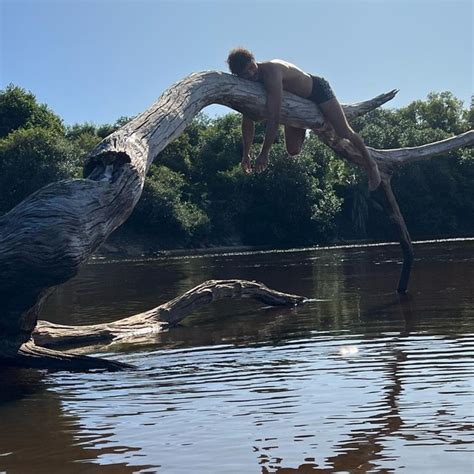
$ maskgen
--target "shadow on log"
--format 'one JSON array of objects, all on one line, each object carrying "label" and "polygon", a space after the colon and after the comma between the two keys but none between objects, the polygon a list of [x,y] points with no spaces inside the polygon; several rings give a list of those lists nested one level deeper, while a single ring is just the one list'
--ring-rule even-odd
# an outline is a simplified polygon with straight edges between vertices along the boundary
[{"label": "shadow on log", "polygon": [[[224,73],[209,71],[192,74],[168,89],[151,107],[102,141],[89,156],[84,169],[85,179],[58,182],[45,187],[30,196],[0,219],[0,359],[11,362],[16,358],[25,360],[27,356],[19,352],[21,345],[29,341],[36,326],[42,303],[54,288],[76,275],[79,268],[116,228],[127,219],[141,196],[146,174],[156,156],[172,141],[179,136],[198,113],[209,104],[222,104],[244,113],[255,120],[265,119],[266,110],[266,94],[262,85]],[[413,250],[409,234],[390,186],[390,180],[394,170],[406,163],[426,158],[474,143],[474,130],[440,142],[419,147],[394,150],[369,150],[379,166],[382,177],[381,192],[385,194],[389,214],[398,227],[405,261],[397,290],[402,293],[407,289],[413,257]],[[340,156],[356,164],[361,164],[361,155],[348,140],[338,138],[327,124],[316,105],[310,101],[284,92],[280,120],[282,124],[311,129]],[[398,91],[394,90],[364,102],[343,107],[349,120],[373,110],[393,98]]]}]

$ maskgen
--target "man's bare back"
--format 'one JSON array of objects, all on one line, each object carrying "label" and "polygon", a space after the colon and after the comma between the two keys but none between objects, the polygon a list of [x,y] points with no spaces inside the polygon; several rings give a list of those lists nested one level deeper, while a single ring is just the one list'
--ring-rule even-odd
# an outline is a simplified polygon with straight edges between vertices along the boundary
[{"label": "man's bare back", "polygon": [[261,77],[259,81],[264,82],[265,77],[269,75],[273,75],[278,71],[281,75],[283,89],[301,97],[306,98],[310,96],[313,84],[311,76],[292,64],[282,60],[276,59],[270,61],[256,63],[258,64]]}]

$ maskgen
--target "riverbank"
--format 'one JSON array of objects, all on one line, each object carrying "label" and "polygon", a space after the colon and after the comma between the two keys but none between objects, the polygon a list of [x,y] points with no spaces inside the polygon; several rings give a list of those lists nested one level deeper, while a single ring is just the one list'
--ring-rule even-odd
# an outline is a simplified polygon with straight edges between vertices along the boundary
[{"label": "riverbank", "polygon": [[[276,247],[275,245],[259,246],[244,245],[239,240],[230,240],[223,245],[213,244],[192,247],[175,245],[171,242],[158,241],[155,237],[137,233],[128,229],[118,229],[94,254],[92,258],[94,261],[103,260],[119,260],[169,257],[194,256],[216,254],[256,252],[275,252],[298,251],[315,248],[325,249],[334,248],[362,247],[390,245],[398,245],[399,241],[350,240],[335,240],[327,243],[307,245]],[[412,241],[414,245],[428,243],[464,241],[474,240],[474,236],[448,236],[444,237],[433,236]]]},{"label": "riverbank", "polygon": [[237,238],[230,238],[222,243],[204,243],[200,245],[188,246],[174,241],[167,241],[148,234],[142,234],[125,227],[117,229],[101,247],[93,255],[94,260],[108,260],[137,259],[170,256],[174,257],[215,254],[269,251],[286,251],[294,249],[316,248],[320,247],[324,248],[341,246],[386,244],[388,242],[379,242],[372,240],[346,240],[336,239],[332,241],[321,243],[279,246],[273,244],[257,246],[244,244]]}]

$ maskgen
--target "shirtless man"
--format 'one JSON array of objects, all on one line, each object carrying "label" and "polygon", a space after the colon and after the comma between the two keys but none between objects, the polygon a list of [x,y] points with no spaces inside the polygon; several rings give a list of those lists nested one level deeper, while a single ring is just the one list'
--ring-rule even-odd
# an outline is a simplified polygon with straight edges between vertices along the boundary
[{"label": "shirtless man", "polygon": [[[257,63],[252,53],[244,48],[236,48],[230,52],[227,61],[231,72],[242,78],[263,83],[267,93],[267,121],[265,139],[255,165],[255,171],[260,172],[265,170],[268,164],[269,152],[277,134],[280,114],[283,89],[316,103],[322,112],[325,118],[333,127],[339,137],[348,139],[360,152],[364,159],[364,166],[368,175],[369,190],[373,191],[378,187],[381,181],[379,170],[374,160],[370,155],[362,139],[349,125],[342,108],[334,94],[329,84],[324,78],[308,74],[292,64],[281,60],[274,60]],[[243,155],[241,165],[244,172],[248,174],[252,172],[250,157],[250,149],[254,136],[254,121],[244,115],[242,119]],[[285,140],[288,153],[293,156],[300,152],[305,138],[305,130],[285,125]]]}]

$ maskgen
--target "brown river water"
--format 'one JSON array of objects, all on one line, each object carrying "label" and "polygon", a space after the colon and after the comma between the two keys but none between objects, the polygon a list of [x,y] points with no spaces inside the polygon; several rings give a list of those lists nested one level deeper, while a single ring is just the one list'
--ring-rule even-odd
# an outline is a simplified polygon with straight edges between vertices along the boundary
[{"label": "brown river water", "polygon": [[0,370],[0,472],[15,473],[285,473],[342,472],[473,473],[474,381],[474,240],[423,243],[415,245],[416,260],[410,284],[410,297],[400,298],[395,291],[401,266],[399,246],[395,245],[241,253],[114,262],[96,260],[84,266],[77,277],[56,291],[44,307],[42,319],[69,324],[90,324],[117,319],[154,307],[209,279],[241,278],[261,281],[275,289],[313,298],[307,305],[293,308],[271,308],[249,300],[219,302],[196,311],[184,324],[139,345],[124,343],[90,349],[92,354],[133,364],[138,369],[116,373],[97,372],[77,373],[6,369]]}]

